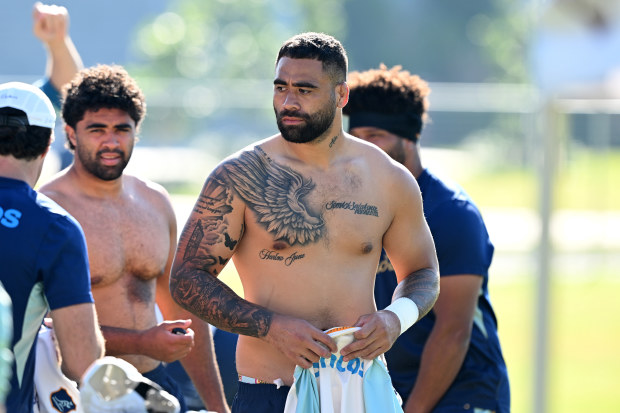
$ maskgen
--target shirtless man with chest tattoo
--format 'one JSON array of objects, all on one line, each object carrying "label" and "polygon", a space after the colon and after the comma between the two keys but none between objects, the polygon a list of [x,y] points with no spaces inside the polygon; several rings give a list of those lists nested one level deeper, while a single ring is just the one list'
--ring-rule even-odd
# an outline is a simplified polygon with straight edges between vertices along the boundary
[{"label": "shirtless man with chest tattoo", "polygon": [[[176,218],[167,192],[160,185],[123,173],[132,153],[137,131],[146,109],[143,95],[134,80],[120,67],[103,65],[81,71],[68,86],[62,112],[69,146],[75,153],[73,164],[42,187],[42,191],[75,216],[82,226],[86,236],[90,261],[92,291],[99,320],[106,342],[107,354],[120,357],[132,364],[146,377],[156,382],[180,400],[183,410],[184,402],[178,386],[165,373],[162,361],[169,362],[180,359],[208,408],[220,412],[228,411],[213,355],[211,335],[207,324],[178,306],[172,299],[169,289],[169,274],[176,245]],[[157,322],[155,304],[159,306],[164,319],[172,321]],[[177,327],[185,329],[188,333],[180,336],[171,331]]]},{"label": "shirtless man with chest tattoo", "polygon": [[[337,40],[325,34],[305,33],[287,40],[280,50],[276,63],[273,103],[280,134],[255,143],[222,161],[209,176],[181,235],[172,270],[170,287],[174,299],[194,314],[222,329],[240,334],[237,347],[237,368],[239,375],[269,384],[280,378],[288,387],[292,384],[295,365],[305,368],[336,351],[335,343],[323,330],[338,326],[361,326],[354,336],[356,340],[340,351],[346,362],[355,358],[374,359],[389,349],[401,332],[430,310],[438,295],[438,270],[433,241],[423,216],[420,191],[412,174],[374,146],[344,133],[342,126],[342,110],[348,98],[346,53]],[[395,307],[377,313],[373,295],[375,274],[382,247],[388,252],[401,284],[394,295]],[[253,385],[241,380],[232,411],[283,411],[287,387],[278,393],[265,390],[255,398],[247,388]],[[242,281],[245,297],[241,298],[216,278],[231,257]]]}]

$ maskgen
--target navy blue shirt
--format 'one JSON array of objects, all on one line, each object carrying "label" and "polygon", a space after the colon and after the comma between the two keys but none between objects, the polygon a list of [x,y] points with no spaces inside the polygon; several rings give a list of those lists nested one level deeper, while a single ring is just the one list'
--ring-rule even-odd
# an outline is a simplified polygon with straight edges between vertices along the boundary
[{"label": "navy blue shirt", "polygon": [[[475,313],[470,345],[463,364],[454,381],[437,405],[435,410],[466,411],[475,407],[508,413],[510,406],[508,376],[497,333],[497,323],[488,292],[488,270],[491,263],[494,250],[482,218],[477,208],[465,192],[456,185],[446,183],[425,169],[417,180],[422,193],[424,214],[435,243],[441,277],[462,274],[472,274],[481,276],[483,281]],[[422,351],[435,322],[435,314],[431,311],[399,337],[393,346],[386,354],[387,364],[394,386],[405,402],[415,383],[419,370]],[[375,283],[375,299],[379,311],[390,304],[393,292],[397,284],[396,276],[384,250],[381,256]]]},{"label": "navy blue shirt", "polygon": [[61,108],[61,95],[59,90],[55,88],[51,82],[51,79],[47,78],[43,78],[35,82],[34,85],[43,91],[50,100],[54,107],[58,109]]},{"label": "navy blue shirt", "polygon": [[44,316],[48,311],[73,305],[93,302],[90,286],[90,277],[86,243],[83,232],[78,222],[56,203],[44,195],[33,190],[26,182],[0,177],[0,280],[11,298],[13,314],[13,336],[11,349],[14,355],[12,370],[11,387],[6,403],[6,411],[25,413],[32,412],[34,386],[33,382],[36,338]]}]

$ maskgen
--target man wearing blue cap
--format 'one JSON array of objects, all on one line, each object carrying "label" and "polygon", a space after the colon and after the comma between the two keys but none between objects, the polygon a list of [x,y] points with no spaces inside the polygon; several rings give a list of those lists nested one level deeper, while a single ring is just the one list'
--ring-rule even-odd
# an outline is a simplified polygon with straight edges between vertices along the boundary
[{"label": "man wearing blue cap", "polygon": [[[33,382],[36,336],[44,316],[50,310],[58,346],[62,356],[62,369],[65,375],[77,382],[89,365],[103,356],[104,342],[99,327],[91,293],[88,260],[85,238],[78,222],[53,201],[33,189],[41,173],[43,162],[52,141],[52,131],[55,121],[55,113],[51,103],[42,91],[28,84],[13,82],[0,85],[0,260],[2,267],[0,278],[12,301],[13,335],[10,348],[13,353],[11,388],[6,401],[7,412],[33,412]],[[65,396],[63,389],[59,389],[59,397]],[[74,403],[69,398],[64,405]]]}]

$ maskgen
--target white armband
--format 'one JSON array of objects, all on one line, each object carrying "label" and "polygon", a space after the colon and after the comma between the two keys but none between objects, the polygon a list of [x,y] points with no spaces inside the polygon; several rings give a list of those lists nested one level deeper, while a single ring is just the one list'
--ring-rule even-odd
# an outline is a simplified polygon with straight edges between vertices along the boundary
[{"label": "white armband", "polygon": [[418,320],[419,314],[419,310],[417,306],[413,300],[404,297],[400,297],[393,302],[384,309],[388,310],[396,314],[400,321],[401,327],[400,335],[401,335]]}]

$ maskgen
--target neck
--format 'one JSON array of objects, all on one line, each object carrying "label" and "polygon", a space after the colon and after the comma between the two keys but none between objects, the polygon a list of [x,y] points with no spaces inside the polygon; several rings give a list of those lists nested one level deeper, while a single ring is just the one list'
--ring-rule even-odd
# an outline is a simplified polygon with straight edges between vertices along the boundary
[{"label": "neck", "polygon": [[121,195],[123,191],[123,174],[117,179],[106,181],[95,176],[87,170],[75,159],[68,171],[67,174],[73,177],[76,182],[76,185],[80,187],[81,192],[89,196],[96,198],[112,198]]},{"label": "neck", "polygon": [[407,140],[405,145],[406,149],[406,155],[404,165],[412,174],[416,179],[420,177],[424,169],[421,159],[420,154],[420,148],[419,144],[412,141]]},{"label": "neck", "polygon": [[27,161],[22,159],[18,159],[12,156],[0,156],[0,176],[23,181],[27,183],[33,189],[40,175],[42,167],[43,159],[36,158],[38,159]]},{"label": "neck", "polygon": [[292,158],[297,159],[305,163],[312,164],[321,167],[327,168],[340,152],[345,142],[345,135],[340,118],[336,117],[330,128],[324,133],[311,142],[301,144],[289,142],[282,138],[287,155]]}]

